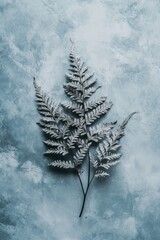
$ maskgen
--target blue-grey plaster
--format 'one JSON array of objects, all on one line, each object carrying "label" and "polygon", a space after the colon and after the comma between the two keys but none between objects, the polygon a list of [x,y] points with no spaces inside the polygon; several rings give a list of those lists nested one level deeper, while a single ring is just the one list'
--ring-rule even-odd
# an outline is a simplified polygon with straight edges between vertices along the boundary
[{"label": "blue-grey plaster", "polygon": [[[151,1],[145,0],[97,0],[79,1],[63,0],[59,1],[51,0],[20,0],[0,0],[0,240],[93,240],[160,240],[160,158],[160,125],[160,33],[159,29],[160,17],[160,2],[155,0]],[[32,81],[33,75],[45,91],[58,101],[64,98],[62,85],[65,80],[64,74],[68,64],[67,59],[70,47],[70,37],[75,41],[79,54],[96,74],[99,82],[103,87],[100,93],[107,95],[109,100],[113,101],[114,105],[107,118],[112,120],[119,119],[120,123],[131,111],[138,111],[137,115],[130,122],[127,128],[126,135],[122,142],[123,155],[121,164],[117,165],[111,173],[111,177],[100,184],[95,181],[90,191],[82,219],[78,218],[82,197],[79,184],[75,176],[53,173],[48,170],[43,154],[44,149],[41,132],[36,123],[39,119],[34,100],[34,91]]]}]

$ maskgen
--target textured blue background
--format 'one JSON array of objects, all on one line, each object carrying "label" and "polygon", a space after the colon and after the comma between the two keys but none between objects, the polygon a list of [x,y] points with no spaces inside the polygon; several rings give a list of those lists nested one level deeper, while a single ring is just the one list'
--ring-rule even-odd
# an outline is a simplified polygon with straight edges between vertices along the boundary
[{"label": "textured blue background", "polygon": [[[160,27],[160,0],[100,0],[73,0],[34,0],[0,0],[0,240],[91,240],[125,240],[160,240],[160,234],[160,147]],[[121,122],[129,113],[136,110],[140,113],[132,119],[127,128],[126,135],[122,142],[123,148],[123,155],[121,164],[117,165],[105,183],[100,184],[94,183],[89,194],[84,214],[82,220],[78,219],[82,197],[78,180],[73,176],[54,174],[48,171],[46,161],[43,156],[44,147],[42,143],[42,135],[36,123],[39,119],[35,106],[32,79],[34,75],[43,89],[58,101],[64,98],[62,85],[65,80],[64,75],[68,65],[67,59],[70,47],[69,37],[73,39],[76,43],[79,55],[85,60],[96,75],[103,87],[102,91],[114,105],[108,117],[113,120],[117,119]]]}]

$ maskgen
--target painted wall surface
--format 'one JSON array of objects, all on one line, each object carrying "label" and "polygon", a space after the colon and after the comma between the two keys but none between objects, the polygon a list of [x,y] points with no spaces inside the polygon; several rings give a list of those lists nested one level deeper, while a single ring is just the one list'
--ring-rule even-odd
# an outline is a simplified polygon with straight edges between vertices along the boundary
[{"label": "painted wall surface", "polygon": [[[145,0],[59,0],[0,0],[0,240],[123,240],[160,240],[160,234],[160,138],[160,16],[160,2],[156,0],[149,1]],[[116,166],[111,173],[111,177],[99,184],[95,181],[90,191],[82,219],[78,218],[82,197],[78,179],[71,175],[57,174],[48,170],[47,161],[43,155],[44,150],[41,131],[36,124],[39,120],[39,116],[36,110],[34,92],[32,79],[34,75],[45,92],[51,95],[57,101],[64,99],[63,83],[65,82],[65,73],[68,66],[68,56],[70,49],[70,37],[75,41],[78,53],[95,73],[98,80],[103,87],[99,92],[107,96],[114,105],[108,116],[109,120],[119,119],[120,123],[131,111],[138,111],[127,127],[125,137],[122,141],[123,156],[120,164]]]}]

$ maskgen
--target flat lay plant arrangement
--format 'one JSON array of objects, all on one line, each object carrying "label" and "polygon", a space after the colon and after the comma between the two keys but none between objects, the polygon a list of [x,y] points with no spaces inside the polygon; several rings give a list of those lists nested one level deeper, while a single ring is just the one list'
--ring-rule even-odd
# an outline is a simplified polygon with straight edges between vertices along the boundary
[{"label": "flat lay plant arrangement", "polygon": [[[103,96],[96,99],[92,98],[92,95],[102,86],[97,86],[97,81],[92,73],[89,73],[88,69],[85,64],[76,54],[73,43],[69,57],[70,66],[67,74],[66,75],[66,82],[63,87],[66,94],[69,98],[69,100],[59,103],[54,102],[41,90],[34,77],[34,84],[37,104],[37,108],[41,116],[39,124],[45,135],[45,140],[43,141],[47,149],[45,154],[52,155],[52,160],[48,165],[54,168],[60,168],[66,170],[72,169],[72,172],[76,174],[79,180],[83,196],[82,206],[80,212],[79,217],[81,217],[83,212],[88,191],[92,183],[95,178],[109,177],[109,168],[119,163],[121,155],[120,150],[120,140],[124,135],[125,128],[128,122],[135,112],[132,113],[117,127],[117,121],[111,122],[102,121],[111,108],[113,104],[107,101],[107,97]],[[82,180],[84,161],[86,161],[87,172],[86,187],[85,189]]]}]

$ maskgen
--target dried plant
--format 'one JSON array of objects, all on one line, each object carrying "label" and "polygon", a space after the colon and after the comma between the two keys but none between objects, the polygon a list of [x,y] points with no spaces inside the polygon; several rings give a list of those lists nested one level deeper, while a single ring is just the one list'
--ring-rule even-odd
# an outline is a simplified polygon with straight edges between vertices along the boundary
[{"label": "dried plant", "polygon": [[[53,156],[53,161],[48,164],[54,168],[72,169],[79,179],[83,195],[83,201],[79,217],[81,217],[84,207],[87,194],[92,182],[94,178],[109,177],[109,168],[117,164],[121,156],[119,152],[121,146],[120,144],[120,140],[124,135],[124,131],[127,124],[130,119],[136,112],[131,113],[117,128],[116,126],[116,122],[103,123],[100,121],[103,115],[107,114],[112,107],[112,103],[107,101],[107,97],[101,97],[95,100],[90,100],[91,96],[101,87],[96,85],[97,81],[94,77],[94,74],[88,73],[88,69],[84,63],[80,58],[76,56],[74,45],[72,44],[70,55],[69,54],[70,67],[67,74],[67,81],[64,87],[65,92],[72,101],[65,101],[60,104],[52,102],[41,90],[34,77],[34,84],[36,96],[37,108],[42,117],[40,120],[39,124],[46,137],[44,143],[47,147],[45,154],[49,154]],[[87,186],[85,190],[81,175],[83,172],[82,167],[84,161],[87,161]]]}]

